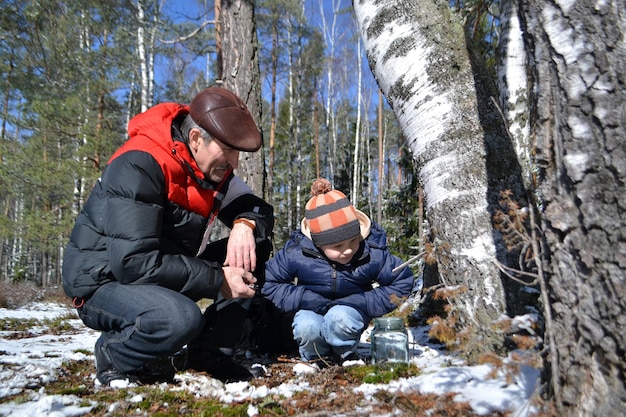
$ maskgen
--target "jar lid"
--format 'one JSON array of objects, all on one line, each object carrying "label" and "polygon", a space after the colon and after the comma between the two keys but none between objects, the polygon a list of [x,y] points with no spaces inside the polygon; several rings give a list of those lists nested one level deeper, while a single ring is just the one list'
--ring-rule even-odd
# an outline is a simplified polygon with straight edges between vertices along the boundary
[{"label": "jar lid", "polygon": [[375,318],[374,321],[374,325],[380,327],[391,327],[395,328],[402,327],[404,326],[404,322],[402,318],[394,317],[384,317],[380,318]]}]

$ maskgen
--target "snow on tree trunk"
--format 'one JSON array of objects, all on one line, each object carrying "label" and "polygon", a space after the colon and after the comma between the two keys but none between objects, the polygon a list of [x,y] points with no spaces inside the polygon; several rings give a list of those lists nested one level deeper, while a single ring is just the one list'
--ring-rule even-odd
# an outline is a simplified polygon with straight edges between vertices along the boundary
[{"label": "snow on tree trunk", "polygon": [[[261,86],[258,56],[258,44],[253,3],[242,0],[233,0],[231,1],[222,1],[222,7],[220,12],[222,51],[222,81],[225,87],[233,91],[244,100],[260,129],[262,107],[260,90]],[[266,186],[264,150],[263,145],[260,150],[254,153],[241,152],[240,156],[238,174],[255,192],[260,197],[266,197]]]},{"label": "snow on tree trunk", "polygon": [[392,106],[416,161],[426,200],[426,214],[430,227],[430,240],[438,249],[438,271],[444,284],[465,286],[469,291],[463,296],[464,309],[471,320],[485,326],[504,312],[504,296],[500,274],[495,264],[496,250],[488,200],[488,187],[485,134],[479,120],[473,76],[461,26],[453,20],[446,2],[429,0],[393,1],[354,0],[354,8],[370,65],[381,89]]},{"label": "snow on tree trunk", "polygon": [[[626,416],[626,285],[626,101],[626,49],[624,41],[626,30],[626,5],[624,0],[609,0],[604,2],[524,0],[520,2],[529,57],[533,69],[535,118],[534,131],[543,211],[541,224],[547,246],[544,255],[549,268],[547,284],[550,295],[557,355],[548,357],[546,371],[560,416]],[[553,368],[558,375],[548,375]]]}]

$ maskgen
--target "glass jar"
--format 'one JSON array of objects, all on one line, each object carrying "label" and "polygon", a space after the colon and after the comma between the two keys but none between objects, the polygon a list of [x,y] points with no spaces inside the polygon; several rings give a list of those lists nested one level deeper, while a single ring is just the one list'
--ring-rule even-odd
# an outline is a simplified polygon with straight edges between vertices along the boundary
[{"label": "glass jar", "polygon": [[372,364],[383,366],[387,364],[402,363],[408,364],[409,360],[409,353],[408,334],[402,318],[389,317],[387,318],[380,318],[374,319],[374,327],[371,334],[371,350]]}]

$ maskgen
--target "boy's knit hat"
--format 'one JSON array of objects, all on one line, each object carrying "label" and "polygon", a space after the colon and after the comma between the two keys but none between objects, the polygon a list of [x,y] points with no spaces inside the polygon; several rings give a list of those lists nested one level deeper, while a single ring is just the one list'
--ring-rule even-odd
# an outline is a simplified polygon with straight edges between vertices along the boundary
[{"label": "boy's knit hat", "polygon": [[307,203],[305,207],[305,217],[307,221],[312,241],[317,246],[322,246],[337,243],[361,235],[360,224],[357,215],[357,211],[347,198],[341,191],[333,190],[328,180],[320,178],[314,182],[311,188],[311,195],[313,196]]}]

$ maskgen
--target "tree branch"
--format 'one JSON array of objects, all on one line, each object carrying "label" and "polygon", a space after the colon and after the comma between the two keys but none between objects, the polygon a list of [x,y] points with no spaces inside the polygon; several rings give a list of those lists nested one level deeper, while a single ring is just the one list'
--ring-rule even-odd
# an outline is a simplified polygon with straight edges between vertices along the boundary
[{"label": "tree branch", "polygon": [[188,40],[196,35],[207,26],[210,24],[215,24],[215,20],[208,20],[204,22],[193,31],[187,35],[171,40],[160,40],[162,43],[167,45],[171,44],[180,43]]}]

